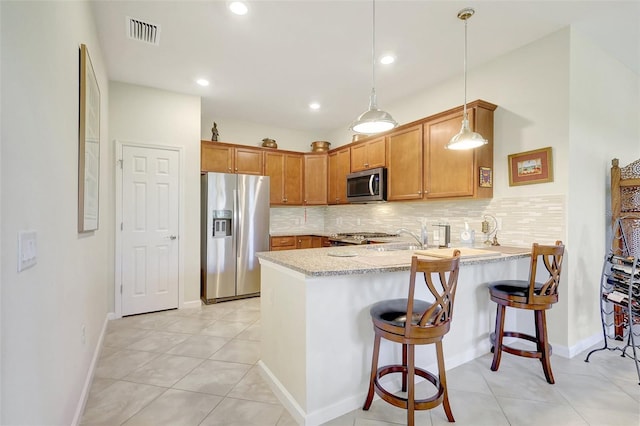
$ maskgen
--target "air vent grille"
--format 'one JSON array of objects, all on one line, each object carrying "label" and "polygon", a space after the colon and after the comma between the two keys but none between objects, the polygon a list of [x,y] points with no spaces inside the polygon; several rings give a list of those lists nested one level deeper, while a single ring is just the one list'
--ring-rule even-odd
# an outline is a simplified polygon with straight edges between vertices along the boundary
[{"label": "air vent grille", "polygon": [[158,25],[133,18],[127,16],[127,27],[128,37],[131,39],[158,46],[159,44],[160,27]]}]

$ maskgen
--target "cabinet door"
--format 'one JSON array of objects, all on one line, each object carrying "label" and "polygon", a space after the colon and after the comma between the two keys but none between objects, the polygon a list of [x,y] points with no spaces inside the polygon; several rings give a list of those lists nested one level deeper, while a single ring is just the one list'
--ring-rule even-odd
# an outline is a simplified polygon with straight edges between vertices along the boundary
[{"label": "cabinet door", "polygon": [[299,154],[287,153],[284,157],[285,164],[284,173],[284,200],[286,205],[302,205],[303,201],[303,180],[304,176],[303,155]]},{"label": "cabinet door", "polygon": [[386,163],[386,145],[384,136],[373,140],[356,144],[351,147],[351,172],[354,172],[379,167],[384,167]]},{"label": "cabinet door", "polygon": [[362,143],[354,145],[350,148],[350,167],[352,172],[360,171],[367,169],[366,150],[366,143],[362,142]]},{"label": "cabinet door", "polygon": [[275,237],[270,237],[270,250],[272,251],[287,250],[296,249],[297,243],[296,237],[292,236],[279,236]]},{"label": "cabinet door", "polygon": [[334,204],[338,204],[337,172],[338,160],[338,156],[337,152],[333,152],[328,155],[328,171],[327,175],[328,185],[328,192],[327,203],[331,205]]},{"label": "cabinet door", "polygon": [[341,150],[337,151],[337,175],[336,177],[337,181],[336,186],[337,188],[338,204],[347,204],[347,175],[351,172],[350,165],[351,164],[350,157],[350,148],[346,148]]},{"label": "cabinet door", "polygon": [[328,159],[329,164],[328,169],[329,190],[328,191],[328,204],[347,204],[346,193],[346,179],[351,169],[351,152],[349,147],[330,152]]},{"label": "cabinet door", "polygon": [[386,142],[385,137],[381,137],[368,142],[367,143],[367,168],[386,167]]},{"label": "cabinet door", "polygon": [[246,148],[235,148],[235,166],[234,171],[239,174],[262,175],[263,173],[263,151],[255,148]]},{"label": "cabinet door", "polygon": [[[463,114],[460,112],[445,116],[424,124],[424,162],[425,166],[424,177],[424,187],[426,191],[425,198],[469,197],[474,195],[474,157],[477,150],[447,150],[445,147],[449,140],[460,130]],[[474,122],[474,111],[468,111],[470,124]]]},{"label": "cabinet door", "polygon": [[323,237],[316,236],[312,236],[312,248],[322,248],[323,246]]},{"label": "cabinet door", "polygon": [[280,205],[285,204],[284,187],[284,165],[285,167],[284,156],[282,153],[272,152],[264,152],[264,163],[265,175],[270,177],[270,205]]},{"label": "cabinet door", "polygon": [[387,200],[392,201],[422,199],[423,163],[423,139],[422,126],[418,125],[387,136]]},{"label": "cabinet door", "polygon": [[217,144],[213,142],[201,141],[201,171],[206,172],[212,172],[233,173],[233,148],[226,146]]},{"label": "cabinet door", "polygon": [[312,236],[298,236],[297,239],[297,243],[296,247],[297,249],[301,249],[312,248],[313,239]]},{"label": "cabinet door", "polygon": [[304,205],[327,205],[327,180],[328,162],[327,153],[321,154],[306,154],[304,157]]}]

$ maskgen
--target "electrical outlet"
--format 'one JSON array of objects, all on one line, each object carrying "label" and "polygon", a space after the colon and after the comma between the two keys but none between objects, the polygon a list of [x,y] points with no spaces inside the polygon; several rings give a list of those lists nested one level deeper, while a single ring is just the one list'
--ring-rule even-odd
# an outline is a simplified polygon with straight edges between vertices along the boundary
[{"label": "electrical outlet", "polygon": [[496,218],[496,230],[502,230],[502,218]]}]

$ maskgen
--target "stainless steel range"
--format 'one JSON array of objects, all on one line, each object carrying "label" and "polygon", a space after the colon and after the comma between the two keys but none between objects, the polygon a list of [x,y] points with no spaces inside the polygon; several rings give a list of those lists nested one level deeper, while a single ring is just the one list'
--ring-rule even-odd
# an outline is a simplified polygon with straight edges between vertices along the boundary
[{"label": "stainless steel range", "polygon": [[358,245],[367,244],[374,244],[382,241],[376,239],[395,237],[399,234],[392,234],[381,232],[350,232],[348,233],[339,233],[330,235],[329,240],[332,246]]}]

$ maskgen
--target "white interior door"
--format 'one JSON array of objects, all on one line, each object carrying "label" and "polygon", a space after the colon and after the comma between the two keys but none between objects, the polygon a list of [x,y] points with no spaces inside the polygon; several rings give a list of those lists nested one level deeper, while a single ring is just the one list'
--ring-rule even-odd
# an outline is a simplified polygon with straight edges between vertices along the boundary
[{"label": "white interior door", "polygon": [[174,308],[178,308],[179,266],[179,153],[174,150],[124,145],[122,155],[122,250],[121,271],[122,315],[128,315]]}]

